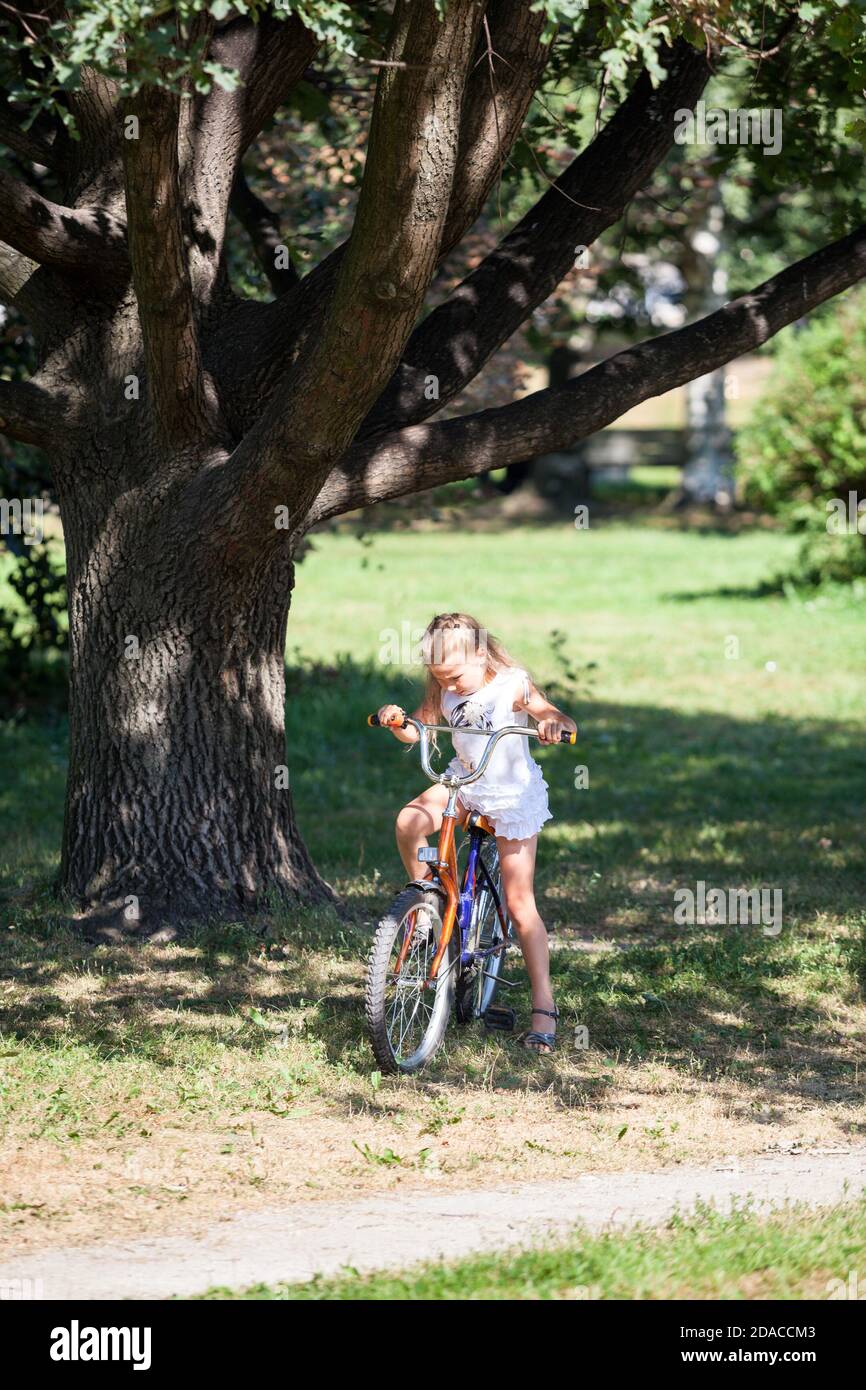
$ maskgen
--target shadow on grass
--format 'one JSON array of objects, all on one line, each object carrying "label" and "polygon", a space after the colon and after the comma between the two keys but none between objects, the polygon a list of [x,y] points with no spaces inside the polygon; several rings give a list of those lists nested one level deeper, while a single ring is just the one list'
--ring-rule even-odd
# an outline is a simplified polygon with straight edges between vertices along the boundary
[{"label": "shadow on grass", "polygon": [[[566,1106],[603,1105],[613,1085],[602,1069],[614,1058],[632,1065],[657,1062],[708,1083],[725,1076],[744,1084],[767,1113],[796,1096],[854,1106],[863,1096],[853,1077],[856,1037],[839,1022],[853,1017],[866,986],[862,844],[866,752],[858,726],[812,720],[744,720],[721,714],[687,715],[662,708],[587,701],[560,689],[556,697],[577,713],[582,735],[577,749],[535,750],[549,784],[554,819],[541,836],[537,882],[540,910],[554,934],[553,970],[563,1046],[554,1059],[538,1059],[512,1043],[487,1042],[478,1030],[452,1031],[441,1055],[415,1084],[431,1090],[456,1080],[482,1086],[490,1055],[498,1068],[497,1084],[518,1089],[534,1077]],[[323,1060],[363,1076],[375,1068],[364,1039],[362,1017],[363,966],[373,924],[405,878],[392,842],[395,810],[424,786],[415,754],[364,721],[386,698],[411,700],[416,687],[403,677],[342,658],[332,665],[289,670],[288,735],[293,791],[314,858],[348,904],[346,914],[280,911],[258,924],[206,924],[179,948],[87,947],[61,926],[44,899],[3,917],[1,973],[28,996],[4,995],[6,1036],[86,1045],[102,1057],[124,1052],[170,1065],[179,1030],[207,1031],[210,1020],[221,1045],[259,1053],[274,1045],[274,1032],[300,1010],[304,1032]],[[783,892],[782,934],[766,937],[758,925],[736,927],[676,926],[673,891],[702,882],[709,888],[771,887]],[[0,815],[11,825],[34,779],[45,799],[45,770],[38,759],[13,762],[13,785],[0,802]],[[69,973],[103,969],[113,987],[87,996],[85,1008],[69,1002]],[[525,1027],[530,1003],[518,956],[509,969]],[[591,1052],[573,1050],[574,1025],[587,1026]],[[56,836],[63,792],[52,785]],[[574,786],[579,765],[588,768],[589,787]],[[249,1021],[251,1006],[264,1010],[264,1025]],[[266,971],[269,992],[256,994]]]},{"label": "shadow on grass", "polygon": [[783,597],[784,591],[785,577],[781,575],[772,579],[759,580],[750,585],[736,586],[728,585],[689,591],[680,590],[662,595],[664,602],[684,603],[714,599],[764,599],[772,597]]},{"label": "shadow on grass", "polygon": [[534,530],[556,529],[574,522],[574,505],[580,503],[590,507],[593,529],[620,525],[722,538],[769,529],[766,515],[743,509],[724,512],[701,506],[670,507],[670,486],[631,479],[627,483],[595,482],[589,496],[580,496],[576,490],[560,497],[542,496],[532,483],[506,495],[493,486],[479,488],[477,479],[448,484],[321,525],[321,532],[337,531],[354,536],[368,549],[371,563],[375,563],[375,536],[419,528],[502,534],[511,533],[516,525],[531,525]]}]

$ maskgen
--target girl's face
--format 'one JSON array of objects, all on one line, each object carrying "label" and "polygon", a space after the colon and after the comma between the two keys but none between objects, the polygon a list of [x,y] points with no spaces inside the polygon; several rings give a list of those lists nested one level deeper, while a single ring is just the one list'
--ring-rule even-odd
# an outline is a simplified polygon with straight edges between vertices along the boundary
[{"label": "girl's face", "polygon": [[448,693],[471,694],[475,692],[485,683],[487,672],[487,660],[485,655],[479,654],[468,656],[457,648],[452,651],[443,653],[442,663],[430,665],[429,669],[443,690]]}]

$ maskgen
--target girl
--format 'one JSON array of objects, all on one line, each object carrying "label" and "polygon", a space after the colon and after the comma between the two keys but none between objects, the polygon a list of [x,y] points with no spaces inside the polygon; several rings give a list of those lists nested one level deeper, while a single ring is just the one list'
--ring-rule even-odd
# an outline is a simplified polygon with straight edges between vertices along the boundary
[{"label": "girl", "polygon": [[[547,934],[535,903],[533,884],[538,832],[550,816],[546,782],[528,747],[529,740],[517,735],[500,740],[483,776],[461,789],[458,814],[474,809],[488,816],[495,827],[507,911],[515,927],[531,984],[533,1021],[539,1020],[540,1030],[531,1029],[524,1038],[525,1045],[541,1053],[555,1050],[555,1029],[542,1020],[560,1017],[551,993]],[[425,697],[413,716],[421,722],[493,731],[508,724],[528,725],[528,714],[536,720],[541,743],[558,743],[562,731],[576,732],[576,723],[548,701],[497,640],[467,613],[453,613],[434,616],[422,638],[422,659],[427,671]],[[442,784],[430,787],[401,810],[396,823],[398,849],[410,879],[418,878],[417,852],[440,827],[448,793]],[[456,754],[446,770],[460,775],[475,768],[486,743],[480,735],[453,733]],[[382,724],[405,718],[403,708],[387,703],[377,713]],[[418,732],[412,727],[391,729],[400,742],[417,743]]]}]

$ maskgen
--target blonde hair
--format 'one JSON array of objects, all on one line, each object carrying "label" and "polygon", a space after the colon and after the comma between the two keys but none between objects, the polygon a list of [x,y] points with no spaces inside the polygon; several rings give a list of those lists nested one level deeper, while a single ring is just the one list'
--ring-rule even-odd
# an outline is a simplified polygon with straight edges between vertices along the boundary
[{"label": "blonde hair", "polygon": [[506,669],[524,669],[510,654],[501,641],[469,614],[457,612],[436,615],[427,626],[421,641],[421,657],[426,670],[425,690],[422,705],[425,723],[438,724],[443,722],[440,685],[430,670],[430,666],[442,664],[445,647],[450,651],[456,649],[466,659],[481,655],[486,656],[486,674],[489,678]]}]

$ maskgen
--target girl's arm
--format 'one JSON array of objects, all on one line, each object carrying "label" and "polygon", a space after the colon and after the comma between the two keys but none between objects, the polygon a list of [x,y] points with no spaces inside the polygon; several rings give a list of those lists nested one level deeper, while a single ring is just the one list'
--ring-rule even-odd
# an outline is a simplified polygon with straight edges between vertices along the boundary
[{"label": "girl's arm", "polygon": [[[392,704],[385,704],[378,710],[378,718],[382,724],[390,724],[392,720],[402,719],[406,713],[402,707]],[[404,729],[392,725],[390,730],[396,739],[404,743],[411,744],[418,742],[419,736],[417,730],[411,726]],[[421,722],[431,722],[424,703],[412,712],[412,716]]]},{"label": "girl's arm", "polygon": [[532,682],[527,679],[528,698],[524,698],[523,688],[520,690],[513,706],[514,710],[523,710],[533,717],[537,722],[540,743],[558,743],[562,732],[577,732],[576,722],[546,699]]}]

